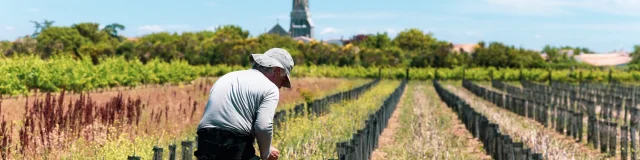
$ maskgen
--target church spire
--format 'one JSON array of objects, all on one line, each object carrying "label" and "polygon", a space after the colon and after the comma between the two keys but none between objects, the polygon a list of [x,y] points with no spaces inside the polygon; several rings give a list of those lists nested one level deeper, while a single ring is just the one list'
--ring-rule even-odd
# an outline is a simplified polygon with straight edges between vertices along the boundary
[{"label": "church spire", "polygon": [[293,0],[293,8],[291,9],[296,10],[307,10],[309,9],[308,0]]},{"label": "church spire", "polygon": [[311,21],[311,16],[309,8],[309,4],[308,0],[293,0],[293,4],[290,21],[291,19],[290,30],[291,31],[289,31],[292,37],[296,37],[303,36],[311,38],[313,38],[313,30],[314,26],[312,20]]}]

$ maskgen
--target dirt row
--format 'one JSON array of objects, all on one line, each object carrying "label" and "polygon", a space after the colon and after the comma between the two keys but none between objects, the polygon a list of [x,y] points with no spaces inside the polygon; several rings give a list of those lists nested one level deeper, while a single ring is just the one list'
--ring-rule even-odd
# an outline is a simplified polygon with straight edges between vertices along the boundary
[{"label": "dirt row", "polygon": [[412,83],[408,86],[398,107],[394,112],[390,120],[389,125],[383,132],[379,140],[379,146],[372,155],[373,159],[492,159],[483,152],[482,144],[469,133],[453,111],[449,108],[439,99],[435,90],[429,83],[421,82],[419,83]]}]

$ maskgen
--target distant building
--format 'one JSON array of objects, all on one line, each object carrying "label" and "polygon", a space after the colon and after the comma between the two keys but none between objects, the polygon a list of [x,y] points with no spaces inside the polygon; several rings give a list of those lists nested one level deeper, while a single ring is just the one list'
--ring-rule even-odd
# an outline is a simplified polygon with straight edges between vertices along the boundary
[{"label": "distant building", "polygon": [[289,34],[283,27],[278,24],[276,24],[272,29],[267,32],[267,33],[272,34],[274,34],[282,36],[289,36]]},{"label": "distant building", "polygon": [[541,53],[540,55],[542,59],[546,61],[548,59],[548,55],[545,53]]},{"label": "distant building", "polygon": [[301,36],[293,38],[295,41],[301,41],[305,43],[308,43],[314,40],[310,38],[305,36]]},{"label": "distant building", "polygon": [[276,34],[284,36],[289,36],[293,38],[300,37],[306,37],[312,39],[314,38],[314,24],[311,18],[311,12],[310,14],[309,4],[308,0],[293,0],[292,10],[290,14],[290,27],[288,33],[281,25],[277,24],[267,33],[272,34]]},{"label": "distant building", "polygon": [[303,36],[311,38],[315,37],[313,36],[313,32],[314,26],[312,19],[311,21],[311,14],[310,12],[308,0],[294,0],[293,3],[293,8],[290,17],[290,21],[291,19],[289,34],[290,32],[291,37],[296,37]]}]

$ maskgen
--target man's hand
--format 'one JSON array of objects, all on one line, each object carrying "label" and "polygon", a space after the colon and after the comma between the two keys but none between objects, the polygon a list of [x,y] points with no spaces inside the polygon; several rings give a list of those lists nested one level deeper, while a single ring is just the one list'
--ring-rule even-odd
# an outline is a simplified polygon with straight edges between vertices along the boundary
[{"label": "man's hand", "polygon": [[280,154],[279,150],[273,147],[270,148],[270,153],[268,159],[269,160],[277,160],[279,157],[279,152]]}]

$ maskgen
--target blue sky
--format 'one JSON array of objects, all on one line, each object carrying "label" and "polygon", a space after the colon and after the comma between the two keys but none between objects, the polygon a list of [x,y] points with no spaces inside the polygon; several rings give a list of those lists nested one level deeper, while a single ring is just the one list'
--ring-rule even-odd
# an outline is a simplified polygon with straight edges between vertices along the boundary
[{"label": "blue sky", "polygon": [[[392,36],[407,28],[417,28],[433,33],[436,38],[455,43],[475,43],[481,40],[488,41],[499,41],[508,44],[531,49],[540,50],[545,44],[558,45],[585,46],[597,52],[605,52],[624,49],[629,52],[634,44],[640,44],[640,0],[449,0],[445,1],[425,0],[309,0],[317,39],[339,39],[342,35],[346,38],[359,33],[389,32]],[[288,30],[288,16],[292,6],[292,0],[246,0],[242,1],[222,0],[117,0],[105,1],[83,0],[0,0],[0,40],[12,40],[24,35],[30,34],[35,30],[30,20],[42,21],[46,19],[55,21],[54,25],[69,25],[80,22],[94,22],[105,24],[116,22],[126,26],[126,30],[121,33],[127,36],[138,36],[154,32],[166,31],[171,32],[196,31],[214,28],[219,25],[234,24],[249,30],[252,35],[256,36],[273,27],[277,20]]]}]

